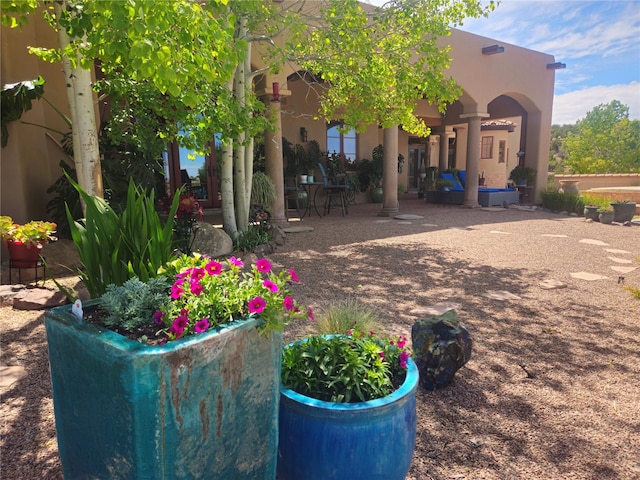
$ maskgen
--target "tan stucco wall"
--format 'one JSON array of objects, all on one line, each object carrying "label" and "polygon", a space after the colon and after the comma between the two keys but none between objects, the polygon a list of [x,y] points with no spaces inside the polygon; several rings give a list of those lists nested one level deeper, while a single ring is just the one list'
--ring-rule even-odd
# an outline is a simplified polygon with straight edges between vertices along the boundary
[{"label": "tan stucco wall", "polygon": [[[45,192],[55,181],[61,172],[58,168],[59,161],[66,157],[56,144],[60,136],[43,128],[15,121],[9,124],[9,134],[8,145],[1,150],[1,185],[0,210],[3,215],[10,215],[15,221],[20,223],[35,219],[46,219],[46,202],[48,198]],[[45,79],[44,96],[59,109],[68,116],[68,107],[64,85],[64,79],[60,65],[45,63],[27,52],[27,45],[54,46],[56,43],[56,33],[37,15],[32,15],[29,23],[21,30],[1,27],[1,37],[2,59],[0,73],[0,83],[4,85],[35,79],[40,75]],[[33,101],[33,108],[22,116],[21,121],[47,126],[58,131],[66,132],[68,128],[61,117],[45,101]]]}]

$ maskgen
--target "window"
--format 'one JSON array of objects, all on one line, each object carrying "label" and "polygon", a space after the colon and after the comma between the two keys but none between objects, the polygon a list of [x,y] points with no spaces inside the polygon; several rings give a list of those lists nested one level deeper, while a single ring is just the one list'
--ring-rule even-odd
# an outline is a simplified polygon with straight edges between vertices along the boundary
[{"label": "window", "polygon": [[499,141],[499,146],[498,163],[505,163],[506,158],[505,154],[506,148],[506,141],[502,140]]},{"label": "window", "polygon": [[492,157],[493,140],[493,136],[483,136],[481,140],[481,159],[491,159]]},{"label": "window", "polygon": [[356,133],[354,129],[349,129],[341,134],[340,129],[345,128],[342,122],[330,124],[327,129],[327,150],[329,154],[336,152],[343,158],[346,166],[353,165],[356,160]]}]

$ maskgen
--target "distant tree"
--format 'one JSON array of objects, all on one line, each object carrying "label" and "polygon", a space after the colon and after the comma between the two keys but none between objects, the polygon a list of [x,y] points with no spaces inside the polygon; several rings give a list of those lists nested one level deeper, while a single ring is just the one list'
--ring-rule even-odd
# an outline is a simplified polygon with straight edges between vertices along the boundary
[{"label": "distant tree", "polygon": [[564,169],[563,161],[567,157],[567,153],[564,142],[569,133],[574,133],[578,130],[575,124],[556,125],[552,125],[551,132],[549,159],[549,171],[559,173],[563,173]]},{"label": "distant tree", "polygon": [[584,118],[577,122],[575,132],[569,132],[561,146],[568,152],[563,165],[568,173],[640,173],[640,120],[629,120],[629,108],[617,100],[613,100],[608,104],[600,104],[586,114]]}]

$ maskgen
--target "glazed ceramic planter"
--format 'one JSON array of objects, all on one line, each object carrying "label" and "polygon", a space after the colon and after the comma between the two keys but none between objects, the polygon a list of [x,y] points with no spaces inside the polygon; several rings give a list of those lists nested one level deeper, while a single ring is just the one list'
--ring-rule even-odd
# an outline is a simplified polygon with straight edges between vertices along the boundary
[{"label": "glazed ceramic planter", "polygon": [[383,191],[382,187],[372,187],[370,190],[370,194],[372,203],[382,203],[383,201]]},{"label": "glazed ceramic planter", "polygon": [[598,216],[600,223],[607,224],[611,224],[614,220],[615,216],[615,212],[613,211],[607,211],[603,212],[600,212]]},{"label": "glazed ceramic planter", "polygon": [[614,210],[614,220],[612,221],[623,223],[631,220],[635,214],[636,208],[636,202],[626,202],[624,203],[610,203]]},{"label": "glazed ceramic planter", "polygon": [[43,246],[42,244],[28,244],[20,242],[8,241],[7,246],[12,267],[17,268],[27,268],[36,266],[40,260],[40,256]]},{"label": "glazed ceramic planter", "polygon": [[336,403],[316,400],[283,387],[281,392],[278,458],[278,480],[327,480],[350,479],[385,480],[404,480],[410,467],[415,445],[416,427],[416,391],[419,375],[415,363],[409,359],[406,380],[400,388],[385,398],[359,403]]},{"label": "glazed ceramic planter", "polygon": [[598,206],[585,206],[583,211],[585,219],[589,219],[595,221],[599,221],[599,219]]},{"label": "glazed ceramic planter", "polygon": [[58,445],[65,479],[245,479],[275,479],[281,351],[281,332],[266,338],[258,334],[259,319],[234,322],[222,328],[158,346],[149,346],[133,341],[118,334],[78,320],[70,312],[70,305],[53,309],[46,314],[46,324]]}]

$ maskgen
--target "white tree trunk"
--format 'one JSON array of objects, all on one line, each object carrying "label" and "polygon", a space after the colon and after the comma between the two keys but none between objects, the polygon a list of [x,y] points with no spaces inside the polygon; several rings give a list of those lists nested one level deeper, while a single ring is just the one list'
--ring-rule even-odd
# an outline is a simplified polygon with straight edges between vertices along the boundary
[{"label": "white tree trunk", "polygon": [[[88,193],[92,195],[103,196],[102,177],[95,110],[95,105],[93,98],[91,71],[86,69],[81,66],[82,55],[78,52],[75,59],[76,64],[75,69],[70,58],[63,56],[63,67],[72,122],[72,133],[74,153],[74,162],[79,185]],[[58,20],[58,35],[60,46],[63,50],[71,43],[71,39],[59,21],[62,13],[66,8],[66,0],[59,2],[54,2],[55,13]]]}]

